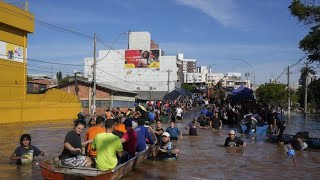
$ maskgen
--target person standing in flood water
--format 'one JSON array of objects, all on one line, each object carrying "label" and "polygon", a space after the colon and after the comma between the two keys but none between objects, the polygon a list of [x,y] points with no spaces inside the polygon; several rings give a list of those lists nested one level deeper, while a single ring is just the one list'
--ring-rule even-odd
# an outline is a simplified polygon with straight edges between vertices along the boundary
[{"label": "person standing in flood water", "polygon": [[17,165],[26,164],[33,162],[34,156],[38,156],[40,155],[43,156],[46,154],[44,152],[40,150],[36,147],[32,145],[31,144],[31,136],[28,134],[23,134],[20,138],[20,145],[22,146],[17,147],[12,155],[11,154],[10,160],[15,160],[17,163]]},{"label": "person standing in flood water", "polygon": [[238,136],[237,138],[234,130],[230,130],[229,135],[230,136],[226,138],[224,145],[226,147],[239,147],[240,145],[242,146],[246,146],[246,143],[242,141]]},{"label": "person standing in flood water", "polygon": [[170,127],[167,128],[166,131],[167,132],[170,134],[171,140],[178,140],[178,137],[180,133],[180,138],[182,138],[182,132],[175,126],[175,122],[174,121],[170,121]]}]

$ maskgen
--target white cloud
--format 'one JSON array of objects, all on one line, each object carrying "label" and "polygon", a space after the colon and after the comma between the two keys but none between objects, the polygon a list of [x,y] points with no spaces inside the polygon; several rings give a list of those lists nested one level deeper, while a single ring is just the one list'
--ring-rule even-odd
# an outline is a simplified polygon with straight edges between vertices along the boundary
[{"label": "white cloud", "polygon": [[241,15],[236,12],[236,6],[233,0],[175,0],[178,4],[186,6],[197,9],[201,11],[217,21],[223,25],[227,27],[235,27],[242,26],[240,20],[240,16]]}]

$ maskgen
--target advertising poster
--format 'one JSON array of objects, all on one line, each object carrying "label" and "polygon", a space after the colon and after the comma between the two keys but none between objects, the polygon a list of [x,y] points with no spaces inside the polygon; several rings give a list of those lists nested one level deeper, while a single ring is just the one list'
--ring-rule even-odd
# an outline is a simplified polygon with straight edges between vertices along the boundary
[{"label": "advertising poster", "polygon": [[2,42],[0,40],[0,57],[1,59],[12,60],[18,62],[23,62],[24,57],[23,56],[23,47],[15,45],[10,43]]},{"label": "advertising poster", "polygon": [[153,50],[149,51],[145,50],[126,50],[125,53],[125,68],[160,68],[159,57],[159,50]]}]

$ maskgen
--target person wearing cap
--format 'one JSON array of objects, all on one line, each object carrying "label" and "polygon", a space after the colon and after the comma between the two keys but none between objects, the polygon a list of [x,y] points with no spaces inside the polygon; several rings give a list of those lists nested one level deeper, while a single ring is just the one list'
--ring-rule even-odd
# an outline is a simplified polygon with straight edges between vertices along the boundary
[{"label": "person wearing cap", "polygon": [[135,156],[135,152],[136,152],[138,138],[137,134],[132,127],[132,121],[131,119],[127,119],[122,123],[124,124],[127,131],[123,136],[122,135],[121,141],[123,144],[124,150],[128,152],[131,157],[131,158]]},{"label": "person wearing cap", "polygon": [[224,145],[226,147],[239,147],[240,145],[242,146],[246,146],[246,143],[242,141],[239,137],[236,137],[235,132],[234,130],[230,130],[229,135],[230,136],[226,138]]},{"label": "person wearing cap", "polygon": [[170,140],[170,134],[167,132],[162,133],[161,144],[157,152],[156,150],[154,156],[159,160],[161,160],[171,158],[176,158],[177,160],[178,155],[180,152],[180,150],[176,148],[174,148],[173,144]]}]

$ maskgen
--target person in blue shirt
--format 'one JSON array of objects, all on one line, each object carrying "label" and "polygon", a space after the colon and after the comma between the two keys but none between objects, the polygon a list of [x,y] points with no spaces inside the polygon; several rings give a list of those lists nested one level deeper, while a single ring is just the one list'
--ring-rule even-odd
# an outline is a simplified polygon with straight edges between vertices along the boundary
[{"label": "person in blue shirt", "polygon": [[152,111],[151,110],[148,114],[150,124],[151,123],[152,124],[154,122],[155,118],[155,113]]},{"label": "person in blue shirt", "polygon": [[207,108],[204,107],[201,112],[201,114],[202,112],[205,117],[206,117],[208,112]]},{"label": "person in blue shirt", "polygon": [[154,144],[154,141],[149,132],[147,127],[144,126],[144,122],[145,122],[143,118],[139,118],[138,121],[138,125],[134,130],[137,134],[138,138],[136,152],[140,152],[146,149],[146,139],[148,140],[150,144]]},{"label": "person in blue shirt", "polygon": [[179,134],[181,139],[182,137],[182,133],[176,126],[175,128],[175,123],[172,119],[170,122],[170,127],[167,128],[166,131],[167,132],[170,134],[171,140],[178,140],[178,139]]}]

